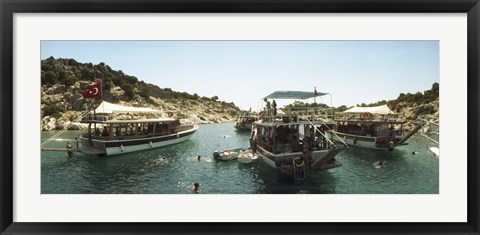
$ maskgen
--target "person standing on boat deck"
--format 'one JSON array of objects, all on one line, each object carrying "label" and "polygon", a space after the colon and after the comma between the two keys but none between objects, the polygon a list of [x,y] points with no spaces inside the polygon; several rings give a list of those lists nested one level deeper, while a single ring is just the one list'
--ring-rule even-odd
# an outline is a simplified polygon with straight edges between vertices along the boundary
[{"label": "person standing on boat deck", "polygon": [[102,136],[108,137],[109,136],[109,132],[107,127],[104,127],[102,134]]},{"label": "person standing on boat deck", "polygon": [[320,129],[320,137],[319,135],[320,141],[320,148],[324,149],[325,147],[326,149],[326,141],[325,134],[325,130],[323,126],[321,126]]},{"label": "person standing on boat deck", "polygon": [[269,101],[266,99],[265,98],[266,103],[267,115],[268,117],[271,116],[271,106],[270,101]]},{"label": "person standing on boat deck", "polygon": [[273,116],[276,116],[277,112],[277,105],[275,100],[273,100],[272,103],[273,112]]},{"label": "person standing on boat deck", "polygon": [[295,123],[296,121],[297,123],[298,119],[296,112],[294,112],[296,111],[292,112],[292,118]]},{"label": "person standing on boat deck", "polygon": [[73,147],[70,143],[71,142],[67,142],[66,148],[67,150],[67,154],[68,152],[69,157],[72,157],[74,152],[74,148]]}]

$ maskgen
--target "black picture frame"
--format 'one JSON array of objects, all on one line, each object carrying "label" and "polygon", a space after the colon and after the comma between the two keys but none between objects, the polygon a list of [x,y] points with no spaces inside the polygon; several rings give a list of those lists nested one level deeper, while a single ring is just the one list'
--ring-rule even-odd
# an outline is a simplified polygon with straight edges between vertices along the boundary
[{"label": "black picture frame", "polygon": [[[0,167],[0,230],[1,234],[64,234],[68,233],[85,234],[222,234],[307,234],[370,234],[374,233],[388,234],[479,234],[479,172],[478,150],[480,145],[478,140],[479,86],[479,20],[480,6],[478,0],[382,0],[238,0],[145,0],[141,1],[129,0],[78,0],[68,1],[46,0],[0,0],[1,18],[1,61],[0,65],[1,79],[1,97],[0,108],[1,112]],[[12,139],[13,133],[13,19],[14,13],[84,13],[84,12],[107,13],[151,13],[155,12],[172,13],[186,12],[191,13],[213,13],[217,12],[228,13],[357,13],[450,13],[459,12],[468,14],[467,26],[468,30],[468,144],[468,222],[464,223],[29,223],[13,222],[13,143]]]}]

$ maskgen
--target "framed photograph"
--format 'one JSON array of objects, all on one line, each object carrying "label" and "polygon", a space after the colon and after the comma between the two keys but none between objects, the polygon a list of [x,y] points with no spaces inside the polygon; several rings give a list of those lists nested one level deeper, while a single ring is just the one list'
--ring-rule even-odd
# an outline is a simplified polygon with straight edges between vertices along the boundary
[{"label": "framed photograph", "polygon": [[188,234],[235,233],[257,234],[346,233],[436,233],[479,234],[478,175],[478,35],[479,10],[478,1],[309,1],[153,1],[137,3],[132,1],[85,1],[75,2],[27,1],[1,1],[2,111],[0,226],[1,234],[72,233],[98,234],[117,233]]}]

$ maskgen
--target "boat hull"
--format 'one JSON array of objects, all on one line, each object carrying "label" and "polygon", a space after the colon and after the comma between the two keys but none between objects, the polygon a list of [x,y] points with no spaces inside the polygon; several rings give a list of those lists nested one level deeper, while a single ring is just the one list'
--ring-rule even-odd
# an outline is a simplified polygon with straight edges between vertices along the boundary
[{"label": "boat hull", "polygon": [[399,146],[394,144],[393,143],[389,145],[385,137],[384,143],[382,144],[378,143],[379,139],[375,137],[359,136],[341,133],[336,131],[334,135],[331,131],[330,134],[330,138],[336,141],[341,141],[346,143],[347,145],[361,148],[370,149],[392,149]]},{"label": "boat hull", "polygon": [[88,154],[105,155],[109,155],[107,156],[122,154],[140,151],[162,147],[175,144],[180,143],[187,140],[198,130],[198,126],[196,126],[189,130],[170,135],[153,137],[135,139],[119,140],[112,140],[92,139],[90,142],[89,138],[81,137],[82,148],[82,152]]},{"label": "boat hull", "polygon": [[[306,155],[301,152],[295,152],[275,154],[265,149],[258,145],[257,154],[265,163],[271,167],[280,171],[285,174],[291,174],[289,168],[292,167],[294,158],[300,157],[304,157]],[[317,150],[306,154],[310,159],[310,163],[307,170],[315,171],[324,170],[339,167],[341,166],[341,163],[337,162],[334,157],[347,146],[342,146],[336,149],[331,149]]]},{"label": "boat hull", "polygon": [[251,163],[257,159],[259,157],[250,150],[246,150],[248,151],[242,152],[239,154],[237,159],[239,163],[246,164],[247,164]]},{"label": "boat hull", "polygon": [[252,123],[248,124],[243,124],[237,123],[235,126],[236,130],[241,131],[251,131],[252,127]]},{"label": "boat hull", "polygon": [[439,157],[440,153],[440,151],[438,147],[429,147],[428,149],[434,156]]}]

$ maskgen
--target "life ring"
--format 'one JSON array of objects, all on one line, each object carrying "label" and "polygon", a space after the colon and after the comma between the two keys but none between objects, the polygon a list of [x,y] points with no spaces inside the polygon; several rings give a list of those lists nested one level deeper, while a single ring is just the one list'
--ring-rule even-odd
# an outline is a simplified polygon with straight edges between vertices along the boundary
[{"label": "life ring", "polygon": [[304,162],[302,159],[301,161],[300,165],[299,163],[298,165],[294,159],[294,163],[296,167],[303,167],[304,166]]}]

